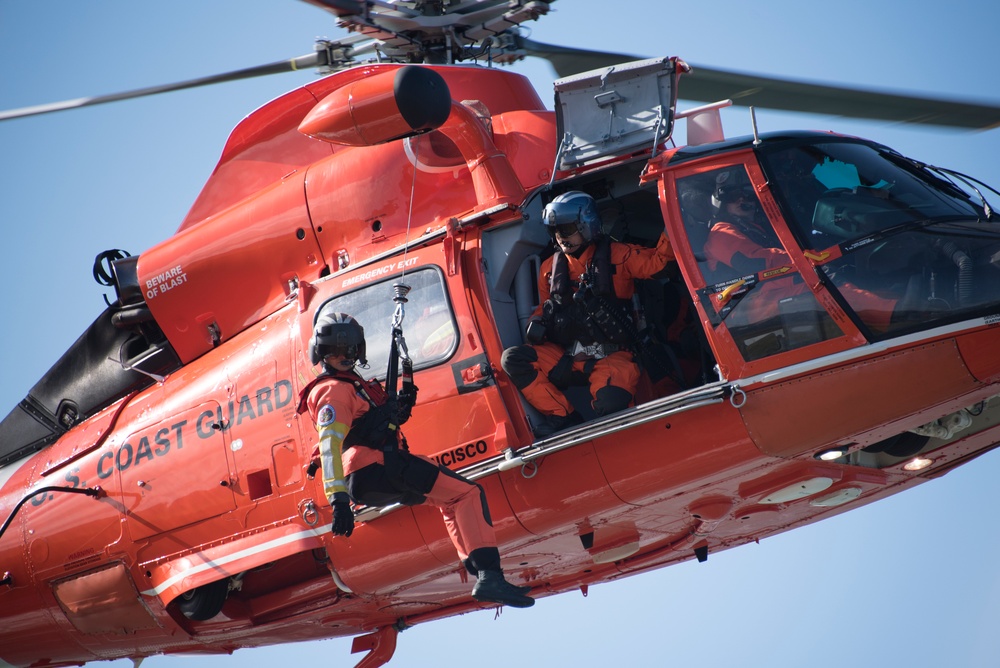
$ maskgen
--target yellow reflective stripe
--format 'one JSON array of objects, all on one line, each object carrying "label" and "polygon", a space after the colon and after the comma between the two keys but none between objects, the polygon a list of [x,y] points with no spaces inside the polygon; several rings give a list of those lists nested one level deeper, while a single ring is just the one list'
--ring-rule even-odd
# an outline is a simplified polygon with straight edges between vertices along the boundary
[{"label": "yellow reflective stripe", "polygon": [[319,434],[319,440],[320,460],[323,473],[323,479],[324,491],[329,500],[336,492],[347,492],[342,458],[342,448],[348,429],[346,424],[338,421],[324,426],[318,426]]}]

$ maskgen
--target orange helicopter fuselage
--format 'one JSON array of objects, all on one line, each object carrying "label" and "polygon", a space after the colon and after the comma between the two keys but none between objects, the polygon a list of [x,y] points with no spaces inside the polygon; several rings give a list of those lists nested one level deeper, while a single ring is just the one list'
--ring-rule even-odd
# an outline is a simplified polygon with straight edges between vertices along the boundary
[{"label": "orange helicopter fuselage", "polygon": [[[743,165],[790,256],[788,272],[807,277],[831,258],[803,251],[747,145],[691,158],[677,150],[630,152],[559,169],[556,119],[520,75],[468,67],[436,67],[454,99],[448,120],[432,132],[398,139],[396,110],[388,88],[373,107],[351,109],[356,145],[335,145],[297,131],[305,117],[332,94],[400,68],[383,64],[347,70],[292,92],[251,114],[235,129],[211,178],[176,235],[139,256],[135,275],[145,303],[181,365],[149,386],[115,399],[43,449],[0,468],[1,508],[21,507],[0,539],[0,665],[53,666],[160,653],[211,652],[399,628],[476,609],[468,580],[434,508],[359,509],[360,524],[351,539],[333,538],[321,481],[307,476],[317,432],[299,408],[302,392],[318,373],[307,348],[315,312],[330,299],[341,300],[366,327],[369,349],[385,348],[395,282],[415,285],[404,322],[421,396],[404,430],[411,448],[477,480],[485,490],[508,576],[540,597],[695,558],[803,525],[914,486],[995,447],[1000,435],[987,409],[975,415],[966,431],[927,442],[920,451],[930,468],[909,470],[909,456],[857,455],[863,449],[988,400],[1000,391],[1000,332],[986,317],[874,338],[821,281],[804,279],[831,321],[816,341],[760,356],[761,332],[748,339],[711,307],[731,294],[712,285],[699,257],[683,196],[685,186],[719,168]],[[555,168],[554,186],[626,194],[619,211],[633,237],[652,241],[665,224],[679,258],[674,281],[718,371],[700,357],[695,380],[670,386],[645,378],[633,408],[537,443],[531,435],[532,411],[499,367],[503,348],[520,342],[521,318],[534,307],[537,258],[548,239],[537,218]],[[225,581],[221,611],[204,620],[184,607]],[[818,454],[839,446],[845,454],[828,462]],[[98,490],[94,499],[64,490]]]}]

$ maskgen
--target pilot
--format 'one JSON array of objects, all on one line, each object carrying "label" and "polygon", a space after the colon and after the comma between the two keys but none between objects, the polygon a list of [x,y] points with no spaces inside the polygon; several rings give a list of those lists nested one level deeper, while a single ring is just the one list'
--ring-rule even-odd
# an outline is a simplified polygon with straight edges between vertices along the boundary
[{"label": "pilot", "polygon": [[602,224],[595,200],[585,192],[571,191],[558,195],[543,209],[542,219],[558,249],[541,264],[538,286],[540,304],[528,322],[525,336],[526,344],[510,347],[503,352],[500,364],[527,401],[545,417],[534,431],[539,439],[583,421],[564,392],[572,385],[589,385],[592,409],[599,417],[631,406],[641,374],[630,349],[638,342],[630,301],[634,291],[633,279],[649,278],[662,270],[675,255],[664,230],[654,248],[616,242],[603,235]]},{"label": "pilot", "polygon": [[734,171],[722,171],[716,178],[716,185],[711,198],[711,204],[714,215],[704,250],[709,270],[716,271],[720,264],[733,268],[740,275],[754,274],[763,270],[790,264],[789,260],[771,226],[760,220],[758,200],[752,186],[746,176]]},{"label": "pilot", "polygon": [[319,455],[325,493],[333,510],[332,534],[350,537],[355,526],[350,500],[370,506],[433,504],[440,509],[450,537],[466,569],[478,578],[471,593],[474,600],[523,608],[533,605],[529,587],[520,587],[505,581],[496,540],[483,488],[423,456],[411,454],[398,427],[408,417],[417,391],[401,391],[399,401],[390,399],[379,382],[363,380],[354,367],[367,364],[364,329],[351,315],[335,312],[329,304],[318,313],[310,346],[313,364],[322,362],[324,372],[305,390],[299,412],[309,411],[319,433]]},{"label": "pilot", "polygon": [[817,168],[822,164],[823,158],[821,153],[813,147],[793,147],[770,156],[768,160],[777,182],[781,184],[781,190],[789,207],[793,220],[787,221],[803,230],[810,230],[815,237],[819,231],[811,228],[817,201],[827,188],[816,178]]},{"label": "pilot", "polygon": [[[711,199],[714,215],[704,250],[708,270],[714,271],[721,267],[730,267],[735,272],[726,278],[734,278],[756,274],[768,270],[791,266],[792,262],[773,229],[761,210],[758,198],[745,171],[741,168],[719,172]],[[779,300],[810,291],[796,273],[793,278],[786,277],[763,281],[747,297],[747,303],[739,309],[743,318],[758,322],[779,315]],[[884,331],[889,328],[896,302],[842,281],[837,287],[859,313],[864,321],[878,331]]]}]

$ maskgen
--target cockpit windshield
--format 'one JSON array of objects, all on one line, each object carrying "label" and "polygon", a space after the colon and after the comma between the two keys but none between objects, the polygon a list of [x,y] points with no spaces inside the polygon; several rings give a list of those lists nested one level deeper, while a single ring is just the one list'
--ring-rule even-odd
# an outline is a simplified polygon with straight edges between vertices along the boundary
[{"label": "cockpit windshield", "polygon": [[[844,333],[818,299],[821,289],[830,292],[868,340],[875,341],[973,317],[1000,314],[1000,217],[993,213],[986,197],[968,178],[947,170],[931,168],[879,145],[851,138],[817,134],[762,142],[754,151],[767,184],[753,176],[752,159],[708,170],[695,168],[677,178],[676,187],[682,218],[704,286],[697,291],[714,326],[726,326],[746,362],[839,337]],[[790,247],[788,234],[779,234],[781,217],[800,248]]]},{"label": "cockpit windshield", "polygon": [[873,325],[864,305],[856,299],[857,288],[895,301],[888,328],[871,327],[874,338],[992,309],[1000,303],[1000,225],[979,189],[962,187],[943,170],[934,170],[883,147],[853,140],[842,139],[809,143],[794,143],[761,151],[761,161],[777,204],[804,249],[811,251],[818,271],[827,278],[866,325]]},{"label": "cockpit windshield", "polygon": [[775,198],[786,213],[786,220],[796,231],[805,248],[822,250],[832,246],[864,240],[874,234],[942,222],[967,221],[976,222],[986,218],[982,206],[957,186],[895,153],[866,144],[843,141],[831,141],[827,143],[794,145],[774,151],[763,151],[762,161]]}]

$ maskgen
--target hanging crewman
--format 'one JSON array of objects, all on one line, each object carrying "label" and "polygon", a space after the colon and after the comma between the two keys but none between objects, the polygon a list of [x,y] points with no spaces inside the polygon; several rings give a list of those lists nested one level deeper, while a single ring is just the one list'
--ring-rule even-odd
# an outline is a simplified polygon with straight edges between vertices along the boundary
[{"label": "hanging crewman", "polygon": [[[397,504],[412,506],[426,503],[439,508],[453,544],[465,568],[477,578],[471,594],[476,601],[526,608],[535,603],[528,593],[531,589],[509,583],[505,578],[483,487],[424,457],[410,453],[398,426],[407,421],[418,391],[412,380],[412,365],[406,353],[401,327],[401,302],[406,300],[397,293],[397,306],[386,391],[378,382],[365,380],[354,367],[367,365],[364,329],[353,316],[335,311],[332,304],[324,305],[317,314],[310,344],[312,363],[323,365],[323,372],[304,392],[299,412],[309,411],[319,433],[319,455],[325,493],[333,510],[332,534],[349,538],[355,526],[351,501],[367,506],[380,507]],[[401,357],[403,361],[403,383],[397,396],[395,374]]]}]

